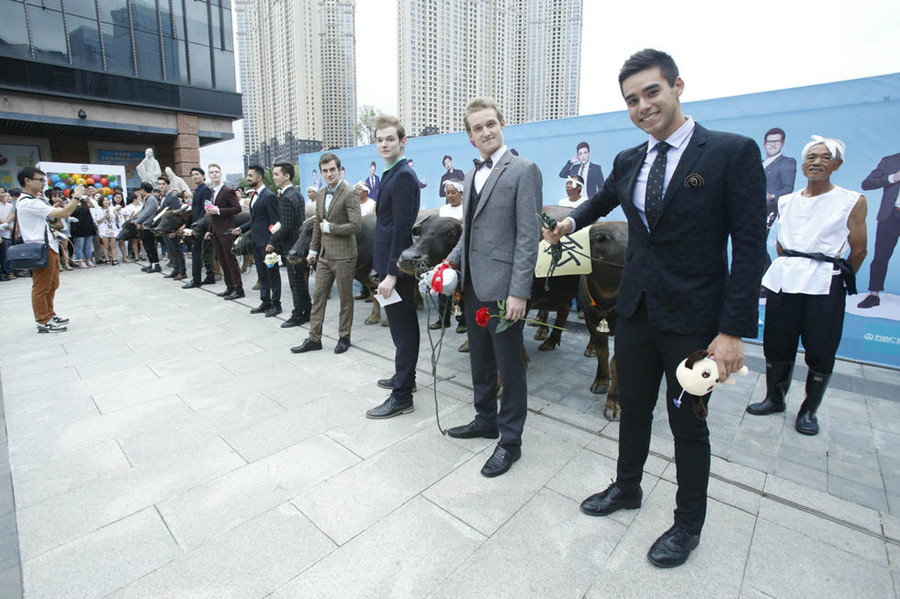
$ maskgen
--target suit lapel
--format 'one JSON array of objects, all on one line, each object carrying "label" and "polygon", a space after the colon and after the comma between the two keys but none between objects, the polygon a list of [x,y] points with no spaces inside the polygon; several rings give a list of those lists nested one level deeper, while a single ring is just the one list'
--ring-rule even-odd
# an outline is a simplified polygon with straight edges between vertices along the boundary
[{"label": "suit lapel", "polygon": [[666,209],[680,189],[683,187],[683,182],[692,171],[695,164],[702,154],[707,140],[707,131],[699,125],[695,124],[694,130],[687,147],[681,157],[664,195],[662,205],[660,209],[660,217],[664,214]]},{"label": "suit lapel", "polygon": [[473,217],[474,218],[482,211],[484,206],[489,199],[491,193],[497,181],[509,164],[511,155],[508,150],[499,158],[497,166],[495,164],[486,181],[481,192],[481,197]]}]

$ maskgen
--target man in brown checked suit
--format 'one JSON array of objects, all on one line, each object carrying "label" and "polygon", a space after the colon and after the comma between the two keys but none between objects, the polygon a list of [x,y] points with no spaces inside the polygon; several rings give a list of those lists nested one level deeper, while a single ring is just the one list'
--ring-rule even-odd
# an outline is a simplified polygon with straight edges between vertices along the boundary
[{"label": "man in brown checked suit", "polygon": [[302,353],[322,349],[321,338],[327,298],[336,279],[340,299],[339,340],[334,350],[335,353],[344,353],[350,346],[350,335],[353,317],[353,298],[352,285],[357,256],[356,234],[360,231],[361,222],[360,203],[357,195],[352,188],[340,179],[340,160],[334,153],[325,153],[320,157],[319,168],[327,185],[317,192],[315,220],[313,226],[313,235],[307,260],[310,265],[317,265],[309,335],[302,345],[290,348],[292,353]]},{"label": "man in brown checked suit", "polygon": [[225,291],[217,294],[227,300],[234,300],[245,296],[237,260],[230,250],[234,239],[228,232],[234,227],[233,216],[241,211],[241,206],[233,189],[223,183],[221,168],[216,164],[209,164],[208,173],[212,186],[212,205],[206,207],[210,218],[209,232],[205,235],[213,240],[213,245],[216,257],[222,267],[226,287]]}]

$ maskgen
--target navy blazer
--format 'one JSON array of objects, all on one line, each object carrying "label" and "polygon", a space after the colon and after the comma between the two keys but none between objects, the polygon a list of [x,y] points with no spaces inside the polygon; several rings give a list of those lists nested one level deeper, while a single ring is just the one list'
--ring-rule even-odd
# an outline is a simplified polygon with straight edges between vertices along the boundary
[{"label": "navy blazer", "polygon": [[765,167],[766,183],[766,192],[774,195],[777,207],[777,199],[782,196],[793,192],[795,183],[796,173],[796,160],[782,155]]},{"label": "navy blazer", "polygon": [[212,201],[212,189],[205,185],[205,183],[201,183],[194,191],[192,202],[192,213],[191,224],[198,222],[206,214],[205,207],[205,203],[207,200]]},{"label": "navy blazer", "polygon": [[864,180],[861,185],[862,189],[866,191],[882,188],[883,192],[881,203],[876,218],[879,223],[888,220],[893,214],[900,189],[900,181],[895,181],[892,185],[888,180],[888,176],[900,170],[900,153],[882,158],[878,165]]},{"label": "navy blazer", "polygon": [[[604,179],[600,165],[590,162],[588,164],[588,175],[585,182],[586,196],[591,197],[596,194],[604,183]],[[561,170],[558,177],[563,178],[578,175],[581,167],[581,162],[573,164],[568,161]]]},{"label": "navy blazer", "polygon": [[418,177],[404,158],[382,175],[379,190],[379,196],[376,208],[376,226],[373,261],[373,268],[382,278],[387,275],[401,276],[397,264],[400,254],[413,243],[412,229],[420,207],[420,189]]},{"label": "navy blazer", "polygon": [[262,248],[269,244],[270,234],[269,227],[279,221],[278,201],[275,194],[264,186],[258,196],[251,202],[250,211],[251,216],[249,221],[240,226],[240,230],[245,233],[249,230],[251,234],[253,247]]},{"label": "navy blazer", "polygon": [[[647,229],[633,203],[633,189],[648,150],[647,141],[616,156],[612,172],[599,192],[571,213],[577,228],[588,226],[620,205],[627,218],[629,229],[625,266],[617,301],[617,313],[627,318],[634,314],[642,298],[646,301],[650,322],[656,329],[690,335],[713,335],[720,333],[755,338],[758,330],[758,297],[766,250],[765,178],[755,141],[742,136],[708,130],[697,124],[665,192],[660,216],[652,232]],[[729,236],[731,241],[731,267],[729,273],[728,256]]]}]

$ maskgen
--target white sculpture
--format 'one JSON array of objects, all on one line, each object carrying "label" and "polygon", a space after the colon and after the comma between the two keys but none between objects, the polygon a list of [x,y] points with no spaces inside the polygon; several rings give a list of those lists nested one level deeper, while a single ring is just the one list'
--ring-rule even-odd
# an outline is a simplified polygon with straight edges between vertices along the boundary
[{"label": "white sculpture", "polygon": [[170,182],[170,190],[179,193],[190,191],[190,189],[185,180],[177,175],[172,168],[167,166],[165,168],[165,172]]},{"label": "white sculpture", "polygon": [[154,157],[154,151],[150,148],[145,149],[145,158],[136,166],[136,173],[142,182],[147,182],[155,186],[159,177],[163,173],[159,163]]}]

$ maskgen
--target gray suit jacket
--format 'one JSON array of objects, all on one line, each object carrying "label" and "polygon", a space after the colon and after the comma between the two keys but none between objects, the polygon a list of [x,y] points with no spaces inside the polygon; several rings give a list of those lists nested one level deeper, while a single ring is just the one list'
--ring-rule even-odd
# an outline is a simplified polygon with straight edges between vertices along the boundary
[{"label": "gray suit jacket", "polygon": [[[464,219],[464,229],[459,241],[448,257],[465,277],[466,261],[471,258],[469,267],[476,296],[483,302],[505,300],[509,295],[525,298],[531,298],[534,265],[537,261],[540,228],[537,216],[542,211],[542,175],[536,164],[507,152],[495,164],[482,190],[482,195],[471,221],[471,231],[468,235],[465,229],[468,218]],[[475,168],[466,173],[464,184],[464,214],[468,214],[471,206]],[[467,238],[472,247],[466,247]]]}]

